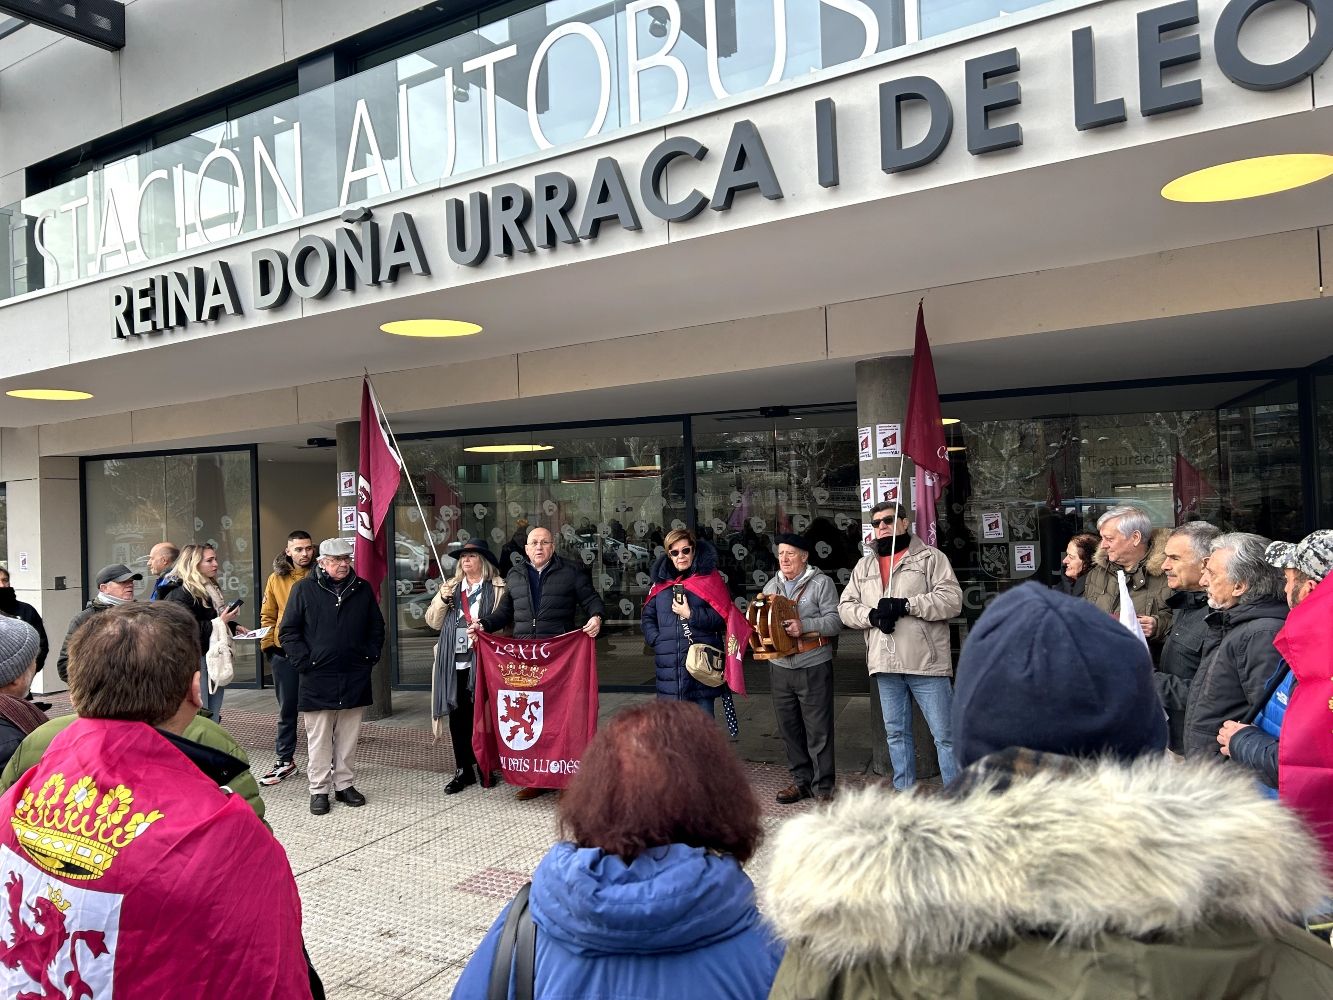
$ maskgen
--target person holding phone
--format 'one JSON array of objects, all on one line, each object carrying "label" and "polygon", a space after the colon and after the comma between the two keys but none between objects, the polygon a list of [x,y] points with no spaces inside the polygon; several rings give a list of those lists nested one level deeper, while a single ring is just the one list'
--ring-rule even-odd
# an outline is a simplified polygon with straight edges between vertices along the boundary
[{"label": "person holding phone", "polygon": [[686,669],[686,657],[691,643],[702,643],[725,649],[727,589],[717,570],[717,551],[709,541],[697,539],[689,529],[676,529],[667,534],[664,540],[665,553],[656,560],[651,573],[653,586],[644,604],[641,623],[646,642],[654,652],[657,698],[692,702],[710,714],[714,714],[716,699],[728,690],[725,686],[709,687],[695,680]]},{"label": "person holding phone", "polygon": [[206,544],[187,544],[182,549],[169,577],[158,593],[158,599],[179,602],[192,613],[200,628],[200,647],[204,654],[201,658],[201,694],[206,708],[213,720],[219,722],[226,687],[211,691],[208,681],[207,652],[213,632],[213,621],[220,618],[230,630],[239,613],[240,599],[228,603],[217,581],[219,566],[216,548]]}]

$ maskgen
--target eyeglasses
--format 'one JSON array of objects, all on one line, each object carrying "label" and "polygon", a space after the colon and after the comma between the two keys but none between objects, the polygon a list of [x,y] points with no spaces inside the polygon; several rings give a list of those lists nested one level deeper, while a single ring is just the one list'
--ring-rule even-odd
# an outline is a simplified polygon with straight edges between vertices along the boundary
[{"label": "eyeglasses", "polygon": [[873,527],[877,528],[894,523],[898,518],[891,516],[880,518],[872,518],[871,523]]},{"label": "eyeglasses", "polygon": [[692,554],[692,546],[685,546],[680,548],[669,550],[668,555],[674,558],[679,556]]}]

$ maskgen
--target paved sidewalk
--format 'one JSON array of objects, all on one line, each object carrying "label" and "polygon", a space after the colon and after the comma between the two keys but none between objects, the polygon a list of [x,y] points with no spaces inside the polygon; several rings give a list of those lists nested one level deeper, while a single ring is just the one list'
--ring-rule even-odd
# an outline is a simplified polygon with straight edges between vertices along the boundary
[{"label": "paved sidewalk", "polygon": [[[403,715],[364,726],[356,784],[370,802],[357,810],[335,803],[328,817],[310,816],[303,772],[263,791],[272,828],[287,850],[302,896],[307,945],[330,995],[337,1000],[381,1000],[386,997],[420,999],[449,997],[466,961],[506,902],[527,879],[556,836],[554,794],[520,804],[509,785],[487,790],[474,787],[454,796],[443,796],[442,785],[454,768],[446,739],[433,745],[425,728],[397,726],[399,718],[412,718],[419,695],[394,694]],[[224,707],[223,723],[251,753],[252,769],[258,776],[272,765],[275,718],[272,692],[231,690]],[[766,808],[765,828],[770,831],[785,817],[814,806],[809,802],[786,808],[775,803],[774,793],[790,781],[785,766],[747,761],[749,777]],[[601,717],[647,696],[603,694]],[[752,734],[768,698],[749,699]],[[763,849],[748,870],[757,879],[768,861]],[[845,786],[862,783],[860,775],[839,775]],[[297,753],[304,764],[304,743]]]}]

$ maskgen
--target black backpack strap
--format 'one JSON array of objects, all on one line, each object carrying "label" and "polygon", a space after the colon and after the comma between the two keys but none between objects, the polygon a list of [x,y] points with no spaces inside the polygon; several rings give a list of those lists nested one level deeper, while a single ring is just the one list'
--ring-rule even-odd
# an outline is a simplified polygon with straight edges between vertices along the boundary
[{"label": "black backpack strap", "polygon": [[535,967],[536,929],[530,909],[526,904],[525,895],[525,906],[518,925],[514,974],[515,1000],[534,1000],[535,990]]},{"label": "black backpack strap", "polygon": [[[487,996],[488,1000],[508,1000],[509,988],[516,950],[520,951],[520,970],[522,966],[522,949],[516,949],[524,925],[528,926],[527,942],[534,954],[528,962],[528,998],[532,997],[532,973],[535,956],[535,931],[528,908],[528,900],[532,882],[523,885],[514,897],[498,938],[489,977]],[[520,992],[517,1000],[525,1000]],[[523,986],[520,978],[518,985]]]}]

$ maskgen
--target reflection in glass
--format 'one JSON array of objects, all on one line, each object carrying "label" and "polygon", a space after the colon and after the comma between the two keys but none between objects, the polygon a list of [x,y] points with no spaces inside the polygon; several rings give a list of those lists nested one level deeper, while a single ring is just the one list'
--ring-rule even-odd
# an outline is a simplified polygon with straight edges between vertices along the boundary
[{"label": "reflection in glass", "polygon": [[451,554],[470,538],[483,538],[506,570],[523,564],[527,530],[538,525],[552,530],[558,554],[587,572],[607,608],[597,654],[602,685],[652,685],[652,662],[644,659],[639,623],[653,559],[662,554],[664,533],[685,522],[682,435],[678,424],[647,424],[627,427],[543,431],[522,442],[549,444],[550,451],[513,455],[468,452],[469,446],[515,442],[513,434],[406,440],[400,442],[429,524],[424,523],[405,485],[396,503],[395,571],[399,645],[399,684],[429,685],[434,634],[424,624],[424,611],[442,579],[452,575],[457,565]]},{"label": "reflection in glass", "polygon": [[[217,549],[220,568],[217,582],[228,597],[245,599],[237,621],[251,629],[257,622],[259,595],[254,595],[254,547],[257,534],[252,505],[254,490],[250,450],[211,452],[160,456],[95,459],[86,461],[83,468],[86,508],[85,538],[88,553],[84,569],[89,594],[95,593],[94,575],[103,566],[121,562],[145,577],[135,585],[137,600],[149,597],[151,582],[146,556],[153,545],[166,539],[178,546],[206,542]],[[237,683],[246,683],[256,676],[257,642],[237,642],[235,651]]]}]

